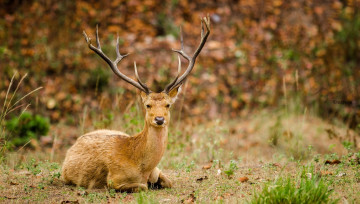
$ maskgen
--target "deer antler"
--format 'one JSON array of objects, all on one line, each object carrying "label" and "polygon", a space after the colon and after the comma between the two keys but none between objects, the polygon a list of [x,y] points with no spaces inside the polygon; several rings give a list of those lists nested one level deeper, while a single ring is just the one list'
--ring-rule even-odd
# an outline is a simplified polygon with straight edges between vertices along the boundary
[{"label": "deer antler", "polygon": [[130,84],[134,86],[147,94],[151,93],[151,90],[145,85],[147,84],[142,83],[139,77],[137,72],[136,63],[134,63],[135,74],[137,81],[137,82],[120,72],[117,66],[117,65],[121,60],[127,56],[128,56],[128,54],[122,55],[120,54],[119,49],[119,36],[117,36],[116,51],[117,59],[116,57],[115,61],[111,61],[103,52],[101,48],[101,47],[98,34],[98,26],[96,26],[96,41],[97,47],[93,46],[91,43],[91,38],[88,37],[85,31],[83,31],[83,34],[88,45],[90,49],[94,51],[97,54],[109,65],[112,70],[116,75]]},{"label": "deer antler", "polygon": [[[182,56],[188,61],[189,61],[189,64],[185,72],[179,77],[181,66],[180,57],[179,60],[179,64],[177,77],[175,78],[173,82],[169,83],[165,88],[163,92],[168,93],[173,89],[177,87],[183,83],[186,79],[189,74],[192,70],[194,66],[197,57],[201,51],[206,42],[207,39],[210,33],[210,21],[209,14],[208,16],[201,19],[201,40],[199,45],[192,57],[190,57],[185,53],[184,48],[183,37],[182,32],[180,27],[180,32],[181,50],[177,50],[173,49],[174,52],[176,52]],[[204,31],[206,27],[206,32],[204,35]]]}]

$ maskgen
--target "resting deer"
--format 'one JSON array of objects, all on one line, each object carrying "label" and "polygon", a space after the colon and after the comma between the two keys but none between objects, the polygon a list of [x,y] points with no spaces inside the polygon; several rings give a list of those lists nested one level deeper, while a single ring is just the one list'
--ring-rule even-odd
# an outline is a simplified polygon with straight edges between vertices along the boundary
[{"label": "resting deer", "polygon": [[[121,55],[119,51],[119,38],[117,38],[116,51],[117,57],[115,61],[111,61],[103,52],[101,48],[98,33],[98,26],[96,29],[96,39],[97,47],[93,46],[90,39],[84,31],[84,36],[89,48],[101,57],[110,67],[117,76],[139,89],[143,105],[146,111],[144,128],[140,133],[130,136],[123,132],[112,130],[99,130],[88,133],[78,138],[76,142],[67,152],[62,168],[62,174],[63,178],[67,184],[73,184],[89,188],[100,188],[106,186],[122,191],[129,191],[131,192],[148,189],[148,184],[155,184],[161,187],[168,188],[172,187],[172,183],[157,167],[164,153],[167,144],[168,128],[170,120],[170,107],[175,101],[180,88],[193,69],[196,59],[205,44],[210,32],[210,20],[209,17],[201,18],[201,42],[191,58],[184,51],[183,38],[181,32],[181,50],[172,50],[178,54],[178,72],[176,78],[164,88],[163,92],[157,93],[153,92],[140,80],[135,61],[134,66],[136,81],[128,77],[119,71],[117,64],[128,55]],[[180,55],[186,59],[189,63],[185,72],[180,77],[181,65]]]}]

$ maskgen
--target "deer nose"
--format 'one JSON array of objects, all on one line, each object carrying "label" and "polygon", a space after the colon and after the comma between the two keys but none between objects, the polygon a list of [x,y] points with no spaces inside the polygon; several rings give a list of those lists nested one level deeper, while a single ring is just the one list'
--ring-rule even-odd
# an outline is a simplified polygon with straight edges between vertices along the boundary
[{"label": "deer nose", "polygon": [[165,119],[164,117],[160,117],[156,116],[155,119],[156,124],[158,125],[162,125],[164,123]]}]

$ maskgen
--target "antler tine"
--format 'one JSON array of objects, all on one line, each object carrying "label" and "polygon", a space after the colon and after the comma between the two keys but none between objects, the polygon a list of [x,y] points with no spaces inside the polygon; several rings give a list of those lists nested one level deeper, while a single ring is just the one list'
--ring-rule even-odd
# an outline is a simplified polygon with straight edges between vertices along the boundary
[{"label": "antler tine", "polygon": [[138,82],[149,94],[151,92],[147,86],[146,85],[146,84],[141,81],[139,77],[137,69],[136,63],[134,60],[134,65],[135,75]]},{"label": "antler tine", "polygon": [[[189,61],[189,64],[184,74],[177,78],[175,82],[171,82],[168,86],[167,85],[164,91],[168,93],[173,89],[177,87],[183,83],[186,79],[189,74],[192,70],[194,66],[197,57],[201,51],[205,44],[208,37],[210,33],[210,18],[208,14],[207,17],[202,18],[201,21],[201,39],[200,43],[198,47],[191,58],[184,52],[183,38],[182,33],[180,28],[181,35],[180,37],[181,45],[181,50],[177,50],[173,49],[174,52],[176,52],[182,56]],[[204,34],[205,29],[206,29],[206,33]]]},{"label": "antler tine", "polygon": [[119,49],[119,37],[117,37],[116,50],[117,57],[115,61],[114,62],[109,59],[103,52],[101,48],[100,42],[98,34],[98,27],[97,25],[96,32],[96,39],[97,47],[93,46],[91,42],[91,38],[88,37],[85,31],[83,31],[83,34],[88,45],[88,47],[101,57],[109,66],[116,75],[128,83],[134,86],[147,94],[151,92],[148,87],[144,84],[139,82],[137,82],[123,74],[123,73],[119,71],[117,65],[121,60],[127,56],[128,56],[128,54],[122,55],[120,54]]},{"label": "antler tine", "polygon": [[101,47],[98,33],[98,23],[96,26],[96,38],[97,48],[101,50]]},{"label": "antler tine", "polygon": [[116,53],[117,57],[115,61],[113,62],[116,64],[122,60],[124,58],[130,54],[128,53],[124,55],[121,55],[119,49],[119,36],[117,36],[116,47]]},{"label": "antler tine", "polygon": [[179,55],[178,58],[178,70],[177,77],[178,77],[181,71],[181,60]]},{"label": "antler tine", "polygon": [[181,55],[186,59],[189,61],[190,61],[190,57],[185,53],[184,48],[184,44],[182,30],[180,25],[180,38],[181,46],[181,50],[172,49],[172,51],[176,52]]},{"label": "antler tine", "polygon": [[177,75],[174,80],[165,87],[164,91],[167,93],[169,92],[171,87],[174,85],[179,77],[181,70],[181,60],[179,54],[178,56],[178,68]]}]

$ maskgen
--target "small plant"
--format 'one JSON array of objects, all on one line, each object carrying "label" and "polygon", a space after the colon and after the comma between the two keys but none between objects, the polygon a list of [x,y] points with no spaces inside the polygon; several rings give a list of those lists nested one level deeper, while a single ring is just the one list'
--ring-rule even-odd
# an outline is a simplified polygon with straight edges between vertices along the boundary
[{"label": "small plant", "polygon": [[101,193],[99,193],[93,192],[95,193],[90,193],[87,195],[86,196],[86,201],[92,203],[102,203],[105,199],[106,201],[106,195]]},{"label": "small plant", "polygon": [[9,132],[10,137],[8,138],[11,144],[16,147],[25,145],[28,142],[32,139],[39,139],[39,137],[47,134],[49,130],[50,124],[48,119],[43,117],[39,115],[34,115],[28,112],[24,112],[20,117],[15,116],[6,122],[6,127],[8,134]]},{"label": "small plant", "polygon": [[[23,104],[18,104],[30,95],[35,92],[41,89],[42,87],[37,88],[31,91],[19,99],[15,101],[15,97],[18,90],[24,79],[26,78],[27,74],[26,74],[21,78],[12,94],[10,91],[13,85],[15,76],[18,74],[16,72],[12,77],[6,93],[5,98],[2,105],[0,115],[0,158],[5,151],[6,151],[7,143],[7,138],[5,137],[6,129],[7,128],[5,123],[6,121],[6,117],[12,112],[24,106]],[[26,110],[29,105],[29,103],[25,108],[24,110]]]},{"label": "small plant", "polygon": [[45,188],[45,184],[43,183],[39,183],[37,187],[39,189],[44,189]]},{"label": "small plant", "polygon": [[192,162],[186,167],[186,172],[189,173],[195,166],[195,162],[194,161],[190,161]]},{"label": "small plant", "polygon": [[331,198],[331,194],[332,192],[328,187],[324,180],[312,173],[306,173],[303,171],[298,181],[291,177],[279,178],[274,182],[267,183],[263,186],[263,190],[259,193],[255,193],[255,195],[249,203],[256,204],[268,203],[273,204],[285,204],[289,203],[293,204],[302,203],[337,203],[338,201]]},{"label": "small plant", "polygon": [[27,193],[31,192],[31,188],[27,185],[24,185],[24,191]]},{"label": "small plant", "polygon": [[223,172],[229,177],[232,177],[230,176],[234,175],[235,171],[238,169],[237,164],[234,160],[231,160],[229,165],[228,169]]},{"label": "small plant", "polygon": [[39,167],[39,165],[36,161],[35,159],[31,159],[28,163],[25,164],[25,166],[29,172],[30,171],[33,175],[36,175],[40,173],[41,171]]},{"label": "small plant", "polygon": [[114,189],[109,189],[109,193],[110,197],[115,198],[116,194],[116,190]]},{"label": "small plant", "polygon": [[52,174],[50,180],[48,181],[52,184],[53,183],[55,179],[60,179],[61,175],[61,173],[60,172],[56,172]]}]

